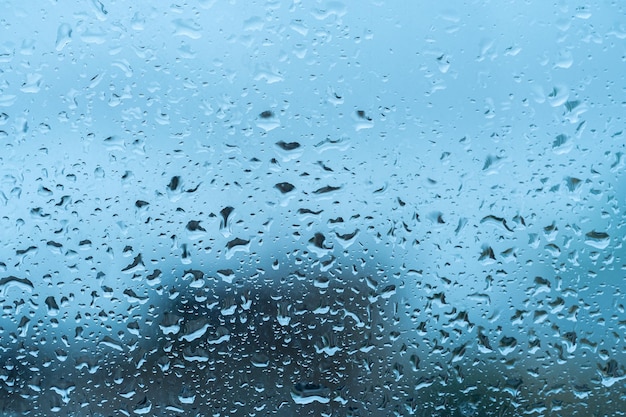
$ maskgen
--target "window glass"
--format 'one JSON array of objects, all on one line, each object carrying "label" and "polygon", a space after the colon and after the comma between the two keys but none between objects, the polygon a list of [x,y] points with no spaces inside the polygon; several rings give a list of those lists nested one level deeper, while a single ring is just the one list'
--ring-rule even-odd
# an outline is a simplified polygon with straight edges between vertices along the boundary
[{"label": "window glass", "polygon": [[618,1],[577,2],[559,1],[253,1],[125,2],[109,0],[25,2],[0,0],[0,409],[3,415],[208,416],[322,415],[327,416],[615,416],[626,411],[626,371],[624,258],[626,5]]}]

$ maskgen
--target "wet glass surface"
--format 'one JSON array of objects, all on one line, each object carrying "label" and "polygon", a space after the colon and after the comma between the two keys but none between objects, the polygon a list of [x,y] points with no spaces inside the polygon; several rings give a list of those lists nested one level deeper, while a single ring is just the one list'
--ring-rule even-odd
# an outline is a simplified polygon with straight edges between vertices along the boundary
[{"label": "wet glass surface", "polygon": [[148,416],[256,416],[279,415],[352,416],[619,416],[626,410],[626,358],[624,296],[625,182],[626,10],[622,2],[476,2],[200,1],[181,3],[93,1],[0,2],[0,302],[0,409],[3,415]]}]

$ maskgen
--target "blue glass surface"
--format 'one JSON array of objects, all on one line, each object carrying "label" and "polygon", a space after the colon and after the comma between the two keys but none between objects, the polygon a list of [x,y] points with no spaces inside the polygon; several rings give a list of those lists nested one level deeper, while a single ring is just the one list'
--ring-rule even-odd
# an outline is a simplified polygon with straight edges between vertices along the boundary
[{"label": "blue glass surface", "polygon": [[0,1],[0,350],[0,410],[3,415],[190,416],[314,415],[319,416],[619,416],[626,410],[626,382],[624,219],[625,209],[626,5],[621,2],[467,1],[261,1],[124,2],[107,0],[26,2]]}]

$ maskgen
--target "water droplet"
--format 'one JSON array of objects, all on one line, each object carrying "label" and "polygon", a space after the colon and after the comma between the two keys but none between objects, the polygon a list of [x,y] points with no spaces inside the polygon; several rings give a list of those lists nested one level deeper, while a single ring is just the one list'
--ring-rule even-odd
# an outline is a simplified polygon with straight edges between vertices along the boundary
[{"label": "water droplet", "polygon": [[36,74],[27,74],[25,82],[21,85],[20,91],[27,93],[37,93],[41,90],[42,76],[43,75],[34,73]]},{"label": "water droplet", "polygon": [[174,19],[172,22],[175,28],[174,33],[175,36],[182,36],[187,37],[191,39],[200,39],[202,36],[202,27],[198,23],[191,19],[184,19]]},{"label": "water droplet", "polygon": [[251,362],[254,367],[263,368],[265,368],[269,366],[269,358],[266,354],[262,353],[255,353],[251,358]]},{"label": "water droplet", "polygon": [[247,240],[239,238],[235,238],[227,243],[225,247],[229,250],[226,255],[226,259],[230,259],[235,253],[239,252],[243,252],[247,253],[250,249],[250,240]]},{"label": "water droplet", "polygon": [[183,351],[183,357],[186,361],[193,362],[208,362],[210,356],[208,351],[200,347],[193,347],[187,346]]},{"label": "water droplet", "polygon": [[32,293],[34,287],[33,283],[29,280],[25,278],[20,278],[13,276],[10,276],[0,279],[0,296],[6,297],[10,288],[15,287],[17,290]]},{"label": "water droplet", "polygon": [[72,30],[71,26],[67,23],[63,23],[58,27],[57,32],[56,44],[55,47],[58,52],[62,51],[65,47],[65,46],[71,42]]},{"label": "water droplet", "polygon": [[311,383],[307,383],[297,382],[291,391],[291,397],[296,404],[306,405],[315,402],[325,404],[330,402],[330,390],[322,385]]},{"label": "water droplet", "polygon": [[184,325],[184,329],[181,338],[182,339],[189,342],[203,337],[209,328],[209,321],[205,318],[197,318],[199,319],[187,321]]},{"label": "water droplet", "polygon": [[50,296],[45,299],[45,303],[48,308],[48,313],[50,316],[54,316],[58,315],[59,307],[56,301],[53,296]]},{"label": "water droplet", "polygon": [[147,398],[147,396],[144,396],[144,398],[136,404],[136,405],[133,409],[134,414],[142,415],[150,413],[150,412],[152,408],[152,404]]},{"label": "water droplet", "polygon": [[99,343],[100,344],[114,349],[118,351],[122,352],[124,351],[122,343],[116,340],[115,340],[109,336],[105,336]]},{"label": "water droplet", "polygon": [[219,326],[216,331],[211,333],[207,339],[207,343],[211,345],[218,345],[222,343],[230,341],[230,332],[224,326]]},{"label": "water droplet", "polygon": [[513,337],[505,336],[503,337],[502,337],[499,343],[499,350],[501,354],[505,356],[515,351],[515,349],[517,345],[517,340]]},{"label": "water droplet", "polygon": [[275,184],[275,188],[277,189],[283,194],[289,193],[295,189],[295,187],[293,184],[286,182],[283,182]]},{"label": "water droplet", "polygon": [[607,233],[603,232],[597,232],[594,230],[585,234],[585,238],[586,236],[585,243],[588,245],[598,249],[605,249],[609,246],[610,242],[610,237]]},{"label": "water droplet", "polygon": [[[181,389],[181,390],[178,396],[178,400],[183,404],[187,405],[189,404],[193,404],[195,401],[196,396],[190,389],[185,386]],[[183,412],[181,409],[181,413]]]}]

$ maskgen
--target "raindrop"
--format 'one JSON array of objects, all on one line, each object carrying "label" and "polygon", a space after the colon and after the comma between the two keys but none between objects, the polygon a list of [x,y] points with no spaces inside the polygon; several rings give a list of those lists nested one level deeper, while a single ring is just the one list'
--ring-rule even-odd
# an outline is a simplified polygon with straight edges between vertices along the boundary
[{"label": "raindrop", "polygon": [[585,243],[588,245],[598,249],[604,249],[608,247],[610,243],[610,237],[607,233],[603,232],[597,232],[594,230],[585,234],[585,238],[586,236]]},{"label": "raindrop", "polygon": [[289,193],[295,189],[295,187],[293,184],[286,182],[283,182],[275,184],[275,188],[277,189],[283,194]]},{"label": "raindrop", "polygon": [[64,49],[66,45],[70,43],[72,34],[72,29],[70,25],[66,23],[64,23],[59,26],[57,30],[56,45],[56,50],[60,52]]},{"label": "raindrop", "polygon": [[305,405],[317,402],[325,404],[330,402],[330,390],[322,385],[311,383],[298,382],[293,387],[291,391],[291,396],[294,402],[297,404]]}]

